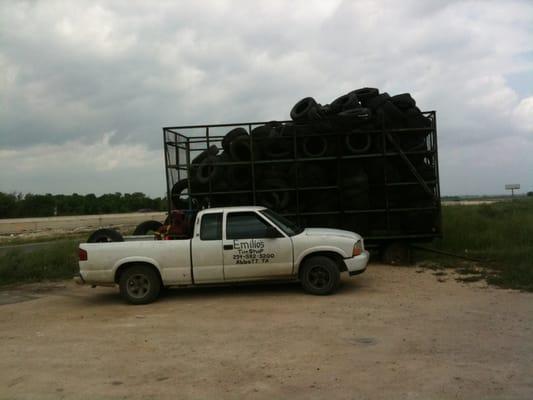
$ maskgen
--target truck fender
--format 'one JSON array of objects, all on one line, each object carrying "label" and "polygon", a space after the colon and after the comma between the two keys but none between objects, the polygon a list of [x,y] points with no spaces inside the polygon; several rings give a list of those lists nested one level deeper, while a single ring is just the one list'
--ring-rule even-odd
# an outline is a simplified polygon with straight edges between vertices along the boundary
[{"label": "truck fender", "polygon": [[153,265],[158,271],[160,276],[163,277],[162,273],[161,268],[158,262],[152,258],[139,256],[133,256],[129,257],[126,257],[119,260],[113,265],[112,272],[112,276],[115,277],[118,269],[122,266],[129,263],[143,263]]},{"label": "truck fender", "polygon": [[346,254],[343,250],[337,247],[331,246],[315,246],[300,253],[298,257],[295,261],[295,265],[294,272],[297,275],[299,272],[300,265],[302,261],[305,257],[314,253],[322,253],[326,252],[338,254],[342,259],[347,258],[351,256]]}]

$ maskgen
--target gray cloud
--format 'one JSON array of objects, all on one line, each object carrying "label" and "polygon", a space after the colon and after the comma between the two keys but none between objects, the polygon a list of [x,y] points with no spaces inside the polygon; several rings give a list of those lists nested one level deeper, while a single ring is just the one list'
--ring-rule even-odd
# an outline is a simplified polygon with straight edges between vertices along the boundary
[{"label": "gray cloud", "polygon": [[[443,193],[498,193],[507,181],[517,181],[533,189],[533,123],[533,89],[530,77],[533,70],[533,4],[525,1],[412,1],[399,2],[391,1],[322,1],[160,2],[155,5],[145,2],[4,2],[0,7],[0,67],[4,73],[0,83],[0,167],[11,165],[13,155],[24,158],[25,167],[14,173],[1,168],[0,190],[71,192],[144,190],[155,195],[164,192],[160,127],[167,125],[286,119],[292,105],[301,97],[311,95],[324,104],[348,90],[363,86],[375,86],[391,93],[412,92],[422,109],[436,109],[438,118]],[[79,143],[79,154],[107,154],[123,161],[102,172],[95,163],[69,157],[69,168],[60,169],[47,156],[53,154],[63,157]],[[132,166],[121,156],[131,150],[145,164]],[[139,175],[146,179],[147,185],[139,187]],[[80,171],[83,182],[73,177],[74,171]],[[116,132],[104,143],[105,133]]]}]

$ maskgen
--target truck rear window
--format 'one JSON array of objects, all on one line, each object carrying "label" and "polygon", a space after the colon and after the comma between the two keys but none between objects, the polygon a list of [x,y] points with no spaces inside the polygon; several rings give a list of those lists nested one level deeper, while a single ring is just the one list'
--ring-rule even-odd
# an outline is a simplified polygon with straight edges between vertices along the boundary
[{"label": "truck rear window", "polygon": [[222,213],[213,213],[211,214],[206,214],[202,216],[200,231],[200,240],[222,240]]}]

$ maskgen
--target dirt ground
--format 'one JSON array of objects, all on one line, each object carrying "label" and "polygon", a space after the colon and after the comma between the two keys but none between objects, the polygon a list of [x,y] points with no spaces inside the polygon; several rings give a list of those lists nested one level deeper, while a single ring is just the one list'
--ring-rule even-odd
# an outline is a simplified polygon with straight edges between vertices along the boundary
[{"label": "dirt ground", "polygon": [[156,220],[162,222],[165,220],[166,212],[153,212],[141,213],[136,213],[111,214],[93,215],[67,216],[52,217],[30,218],[0,219],[0,243],[8,243],[15,239],[37,239],[47,237],[55,237],[59,235],[69,235],[90,232],[103,227],[110,227],[118,230],[122,232],[127,232],[133,230],[135,226],[142,222],[149,220]]},{"label": "dirt ground", "polygon": [[125,305],[115,289],[78,287],[69,282],[23,286],[0,291],[0,398],[165,399],[188,398],[327,399],[533,399],[533,294],[488,287],[482,283],[459,284],[451,271],[437,276],[431,270],[371,265],[366,273],[352,279],[344,277],[341,291],[333,296],[319,297],[304,294],[296,284],[172,290],[156,303],[145,306]]}]

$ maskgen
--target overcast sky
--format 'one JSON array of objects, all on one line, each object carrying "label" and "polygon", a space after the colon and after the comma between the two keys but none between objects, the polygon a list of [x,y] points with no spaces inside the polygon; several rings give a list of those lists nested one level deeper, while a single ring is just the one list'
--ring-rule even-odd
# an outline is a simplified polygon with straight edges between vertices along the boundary
[{"label": "overcast sky", "polygon": [[0,5],[0,192],[67,193],[143,192],[160,196],[165,190],[161,127],[170,125],[287,119],[292,105],[302,97],[312,96],[324,104],[352,89],[371,85],[392,94],[410,92],[422,110],[437,110],[442,194],[503,193],[504,183],[520,183],[524,191],[533,190],[533,1],[394,1],[189,1],[125,1],[2,1]]}]

